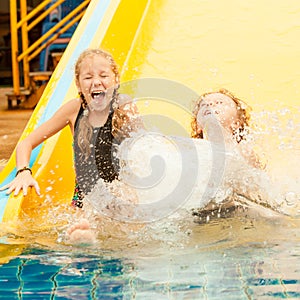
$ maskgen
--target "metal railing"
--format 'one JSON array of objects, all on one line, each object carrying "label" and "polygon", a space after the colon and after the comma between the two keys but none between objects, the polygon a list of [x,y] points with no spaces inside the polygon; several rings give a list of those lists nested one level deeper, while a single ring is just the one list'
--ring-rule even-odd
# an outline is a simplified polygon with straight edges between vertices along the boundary
[{"label": "metal railing", "polygon": [[[53,3],[53,0],[45,0],[29,13],[27,13],[27,0],[19,0],[20,8],[20,20],[18,20],[18,13],[17,0],[11,0],[10,3],[11,41],[12,77],[13,81],[13,93],[16,98],[21,95],[20,78],[20,62],[23,66],[24,90],[30,90],[30,61],[38,55],[44,49],[54,41],[62,34],[67,31],[70,27],[80,20],[84,14],[87,7],[91,0],[85,0],[62,19],[45,34],[38,39],[33,44],[29,45],[28,32],[40,22],[46,18],[53,10],[66,0],[58,0]],[[19,30],[21,34],[21,38],[19,40]],[[50,5],[46,10],[45,8],[49,3]],[[21,39],[21,48],[19,44]]]}]

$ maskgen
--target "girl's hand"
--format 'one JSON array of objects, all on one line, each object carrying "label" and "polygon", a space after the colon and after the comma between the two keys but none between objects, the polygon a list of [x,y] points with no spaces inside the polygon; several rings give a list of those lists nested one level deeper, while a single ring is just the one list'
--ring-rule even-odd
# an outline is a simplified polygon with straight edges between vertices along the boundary
[{"label": "girl's hand", "polygon": [[0,191],[8,189],[9,190],[5,193],[7,194],[11,194],[14,190],[14,196],[17,196],[21,190],[23,191],[23,195],[26,196],[27,194],[28,187],[33,187],[38,195],[40,195],[40,188],[37,182],[28,171],[25,171],[20,173],[11,182],[4,186],[0,188]]}]

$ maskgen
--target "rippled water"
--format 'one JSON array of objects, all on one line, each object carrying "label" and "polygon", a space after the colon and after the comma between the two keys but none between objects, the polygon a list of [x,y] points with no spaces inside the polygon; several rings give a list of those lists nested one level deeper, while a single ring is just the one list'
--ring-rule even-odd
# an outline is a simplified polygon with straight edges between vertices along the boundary
[{"label": "rippled water", "polygon": [[84,249],[58,245],[49,248],[40,244],[12,244],[18,240],[11,237],[10,244],[1,244],[0,295],[7,299],[221,299],[293,299],[300,299],[299,240],[299,220],[288,218],[269,220],[257,220],[245,217],[221,219],[204,224],[176,223],[170,221],[155,228],[148,228],[144,235],[135,240],[121,241],[111,238],[104,242],[106,249],[102,248],[101,244],[97,247]]}]

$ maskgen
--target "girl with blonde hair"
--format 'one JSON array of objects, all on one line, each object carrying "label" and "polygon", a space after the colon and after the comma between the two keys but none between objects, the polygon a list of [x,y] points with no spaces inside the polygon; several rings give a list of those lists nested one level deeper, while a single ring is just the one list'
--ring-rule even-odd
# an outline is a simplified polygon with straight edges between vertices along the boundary
[{"label": "girl with blonde hair", "polygon": [[29,167],[30,156],[33,149],[68,125],[74,137],[73,142],[76,176],[76,184],[73,202],[75,206],[82,207],[84,196],[92,190],[100,177],[106,182],[111,182],[118,178],[119,165],[114,153],[116,147],[124,137],[129,136],[132,131],[137,130],[143,126],[137,110],[136,106],[127,95],[120,95],[118,91],[120,78],[117,65],[110,53],[99,49],[86,49],[79,57],[75,66],[75,80],[78,91],[79,97],[71,100],[58,109],[56,113],[47,121],[35,130],[27,137],[18,144],[16,149],[17,173],[15,179],[0,189],[8,189],[7,194],[12,192],[16,195],[22,190],[26,196],[28,187],[33,187],[39,195],[41,190]]}]

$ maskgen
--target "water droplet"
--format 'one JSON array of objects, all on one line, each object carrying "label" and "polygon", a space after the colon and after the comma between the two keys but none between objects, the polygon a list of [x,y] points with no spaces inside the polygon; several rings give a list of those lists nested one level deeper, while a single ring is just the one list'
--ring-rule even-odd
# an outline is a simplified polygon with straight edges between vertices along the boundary
[{"label": "water droplet", "polygon": [[49,186],[45,189],[46,191],[47,192],[48,192],[52,190],[53,188],[50,186]]}]

